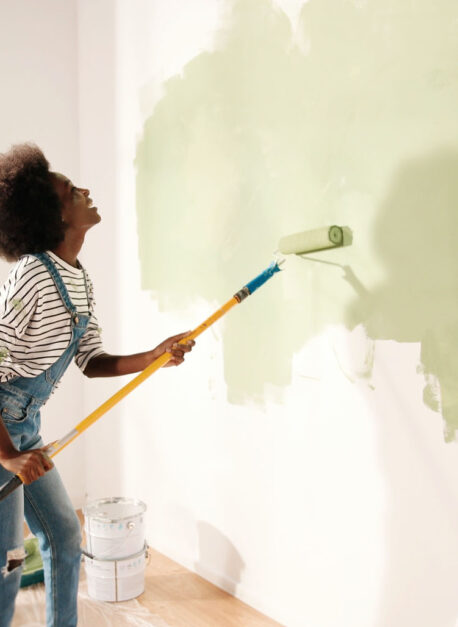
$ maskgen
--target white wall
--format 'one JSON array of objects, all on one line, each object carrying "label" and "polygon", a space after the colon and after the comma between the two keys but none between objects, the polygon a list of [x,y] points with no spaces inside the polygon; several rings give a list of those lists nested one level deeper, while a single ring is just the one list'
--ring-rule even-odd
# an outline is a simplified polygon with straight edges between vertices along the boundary
[{"label": "white wall", "polygon": [[[77,6],[75,1],[43,0],[36,2],[21,0],[10,2],[3,0],[0,4],[0,83],[1,87],[0,110],[0,151],[7,151],[12,144],[30,141],[36,143],[43,150],[53,169],[63,172],[75,180],[79,180],[80,170],[79,157],[78,64],[76,28],[77,18]],[[80,420],[83,408],[82,395],[82,375],[73,364],[61,385],[58,393],[52,397],[42,412],[43,436],[46,441],[51,441],[62,436]],[[56,464],[61,472],[75,507],[80,507],[84,499],[85,485],[84,477],[85,457],[84,439],[82,438],[56,458]],[[1,280],[6,278],[10,265],[3,261],[0,266]]]},{"label": "white wall", "polygon": [[[115,4],[109,0],[79,0],[78,5],[78,55],[80,164],[81,180],[90,188],[92,197],[98,208],[103,221],[88,235],[82,257],[90,272],[94,285],[98,319],[102,329],[102,338],[105,350],[110,354],[120,353],[119,302],[122,297],[119,287],[119,275],[123,261],[118,253],[116,245],[116,234],[118,230],[116,210],[123,211],[117,199],[121,173],[116,167],[116,152],[118,141],[115,125],[116,104],[116,83],[115,66],[117,55],[115,40]],[[117,495],[121,488],[122,469],[121,442],[118,420],[119,410],[116,406],[109,414],[91,427],[86,438],[87,461],[85,478],[87,494],[92,498]],[[115,392],[125,382],[120,379],[85,379],[84,384],[84,417],[90,413]]]}]

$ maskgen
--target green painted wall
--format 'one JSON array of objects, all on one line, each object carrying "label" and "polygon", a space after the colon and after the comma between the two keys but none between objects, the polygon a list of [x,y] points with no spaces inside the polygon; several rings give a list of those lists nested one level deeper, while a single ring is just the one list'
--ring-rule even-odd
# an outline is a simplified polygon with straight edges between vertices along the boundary
[{"label": "green painted wall", "polygon": [[276,277],[221,323],[224,335],[225,375],[230,403],[263,402],[265,382],[273,384],[279,395],[290,380],[292,356],[310,339],[331,324],[345,324],[349,330],[362,323],[371,339],[421,343],[421,365],[425,380],[424,402],[443,415],[446,440],[451,440],[458,427],[458,296],[458,247],[454,238],[458,230],[458,10],[455,0],[366,0],[312,0],[303,6],[296,31],[282,11],[269,0],[228,1],[228,21],[217,37],[216,50],[198,55],[164,85],[164,93],[144,125],[137,152],[137,216],[143,288],[151,291],[163,311],[185,309],[198,297],[220,305],[269,263],[280,236],[333,223],[348,225],[353,230],[354,246],[320,254],[318,258],[342,265],[347,269],[292,258],[282,276]]}]

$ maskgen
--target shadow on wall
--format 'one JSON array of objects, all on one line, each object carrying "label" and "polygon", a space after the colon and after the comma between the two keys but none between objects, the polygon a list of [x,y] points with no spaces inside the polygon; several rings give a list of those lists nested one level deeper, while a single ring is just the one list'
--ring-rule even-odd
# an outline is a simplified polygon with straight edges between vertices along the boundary
[{"label": "shadow on wall", "polygon": [[[215,52],[203,52],[188,63],[181,74],[164,83],[164,94],[145,123],[137,151],[137,209],[142,288],[152,291],[161,309],[184,309],[198,297],[221,304],[268,264],[280,236],[333,223],[348,224],[355,232],[354,245],[332,259],[347,266],[372,296],[355,298],[355,286],[313,263],[278,276],[222,322],[225,374],[229,402],[263,401],[266,382],[282,388],[290,383],[292,355],[329,324],[344,324],[351,329],[366,318],[365,307],[370,306],[368,327],[373,337],[422,342],[425,375],[430,378],[425,401],[432,407],[436,402],[433,373],[443,388],[441,393],[449,440],[456,425],[456,386],[450,379],[454,358],[449,342],[456,338],[452,307],[455,258],[447,239],[452,237],[454,185],[448,178],[453,169],[453,158],[444,157],[448,170],[440,172],[441,163],[419,165],[418,177],[410,167],[394,187],[375,226],[374,222],[392,175],[409,154],[423,153],[431,146],[440,144],[439,136],[449,136],[456,84],[451,78],[456,38],[450,15],[454,2],[442,0],[433,6],[426,0],[400,8],[398,2],[372,3],[326,0],[304,3],[294,31],[288,18],[271,0],[228,0],[230,20],[218,37]],[[381,287],[377,265],[386,264],[387,284]],[[369,243],[373,232],[381,262],[375,260]],[[431,238],[421,244],[413,241],[412,233]]]},{"label": "shadow on wall", "polygon": [[452,441],[458,429],[458,381],[456,375],[458,371],[458,268],[458,152],[444,150],[424,158],[408,162],[399,170],[383,203],[375,223],[375,250],[386,270],[386,277],[383,282],[354,302],[350,310],[366,312],[364,322],[369,336],[374,339],[393,339],[400,342],[421,342],[421,367],[425,378],[424,401],[431,409],[443,413],[445,440]]},{"label": "shadow on wall", "polygon": [[199,561],[195,563],[195,571],[204,578],[214,582],[235,597],[237,590],[237,585],[241,580],[241,574],[244,568],[245,564],[240,555],[231,542],[217,529],[211,525],[202,521],[198,521],[197,527],[199,542]]}]

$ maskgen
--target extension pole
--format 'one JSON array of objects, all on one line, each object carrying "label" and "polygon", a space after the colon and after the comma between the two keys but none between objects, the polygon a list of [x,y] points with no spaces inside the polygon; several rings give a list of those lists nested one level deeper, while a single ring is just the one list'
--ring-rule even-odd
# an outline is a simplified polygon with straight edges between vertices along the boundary
[{"label": "extension pole", "polygon": [[[129,382],[84,419],[62,438],[49,446],[47,452],[50,457],[54,457],[114,406],[156,371],[165,365],[173,357],[171,353],[165,352]],[[273,262],[264,271],[240,290],[211,316],[178,343],[183,344],[197,337],[224,315],[234,306],[240,303],[280,270],[279,263]],[[0,502],[24,482],[19,475],[15,475],[0,491]]]}]

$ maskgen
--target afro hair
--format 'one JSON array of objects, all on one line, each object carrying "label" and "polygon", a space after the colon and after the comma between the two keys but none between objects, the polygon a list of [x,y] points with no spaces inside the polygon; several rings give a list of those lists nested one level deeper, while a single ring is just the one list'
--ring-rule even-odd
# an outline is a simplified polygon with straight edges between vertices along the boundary
[{"label": "afro hair", "polygon": [[10,261],[17,260],[21,255],[52,250],[64,239],[64,226],[61,215],[61,202],[55,190],[48,162],[43,153],[35,144],[20,144],[12,147],[7,153],[0,154],[0,255]]}]

